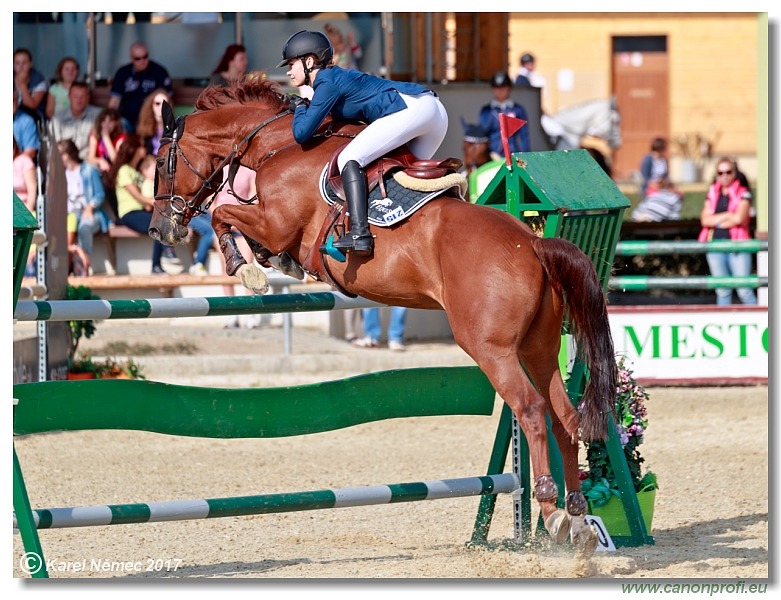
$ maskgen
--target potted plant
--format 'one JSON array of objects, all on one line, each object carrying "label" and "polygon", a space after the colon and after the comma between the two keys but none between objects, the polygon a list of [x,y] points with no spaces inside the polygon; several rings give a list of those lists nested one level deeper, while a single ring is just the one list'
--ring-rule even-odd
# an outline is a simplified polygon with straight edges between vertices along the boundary
[{"label": "potted plant", "polygon": [[107,357],[104,361],[98,364],[98,370],[96,374],[97,378],[102,379],[146,379],[141,371],[142,367],[131,358],[120,360],[113,357]]},{"label": "potted plant", "polygon": [[[625,357],[621,356],[617,362],[619,380],[616,399],[616,428],[627,464],[633,488],[636,493],[647,531],[651,532],[655,495],[658,488],[656,475],[649,471],[643,472],[643,459],[638,448],[642,443],[648,424],[646,405],[649,397],[644,388],[637,383]],[[589,503],[589,513],[601,517],[611,535],[629,535],[629,530],[614,469],[609,458],[606,443],[601,441],[585,443],[587,465],[581,472],[581,488]]]}]

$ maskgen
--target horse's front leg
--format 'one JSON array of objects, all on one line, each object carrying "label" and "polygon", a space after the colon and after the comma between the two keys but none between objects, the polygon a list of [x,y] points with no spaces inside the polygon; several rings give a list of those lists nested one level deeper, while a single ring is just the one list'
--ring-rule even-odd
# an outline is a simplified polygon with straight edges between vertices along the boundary
[{"label": "horse's front leg", "polygon": [[212,225],[218,238],[220,249],[225,259],[226,269],[226,274],[238,276],[244,286],[256,294],[265,294],[269,288],[269,283],[266,274],[254,264],[248,264],[241,253],[231,231],[232,223],[227,219],[221,219],[220,216],[224,214],[219,206],[212,215]]}]

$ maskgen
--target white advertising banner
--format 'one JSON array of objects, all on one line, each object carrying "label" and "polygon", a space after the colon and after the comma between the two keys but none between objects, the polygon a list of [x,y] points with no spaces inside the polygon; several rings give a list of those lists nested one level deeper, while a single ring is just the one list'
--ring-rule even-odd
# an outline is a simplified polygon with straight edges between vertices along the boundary
[{"label": "white advertising banner", "polygon": [[609,314],[610,325],[616,353],[626,355],[632,365],[636,379],[690,382],[768,381],[768,307],[745,307],[739,306],[722,308],[704,307],[611,307]]}]

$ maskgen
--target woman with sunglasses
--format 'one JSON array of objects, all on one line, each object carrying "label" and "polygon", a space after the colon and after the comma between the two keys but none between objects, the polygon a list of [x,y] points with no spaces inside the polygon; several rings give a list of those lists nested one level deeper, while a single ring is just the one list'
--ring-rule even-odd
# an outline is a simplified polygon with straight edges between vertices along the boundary
[{"label": "woman with sunglasses", "polygon": [[[727,240],[737,241],[750,239],[749,225],[752,196],[747,186],[743,184],[738,176],[737,164],[732,158],[724,157],[717,162],[716,179],[708,191],[701,214],[702,229],[698,241]],[[728,253],[708,252],[706,257],[712,276],[747,276],[751,274],[752,266],[752,254],[747,252],[732,252]],[[742,304],[757,304],[757,296],[752,288],[737,288],[737,294]],[[732,303],[732,290],[728,288],[716,288],[717,305],[728,305]]]}]

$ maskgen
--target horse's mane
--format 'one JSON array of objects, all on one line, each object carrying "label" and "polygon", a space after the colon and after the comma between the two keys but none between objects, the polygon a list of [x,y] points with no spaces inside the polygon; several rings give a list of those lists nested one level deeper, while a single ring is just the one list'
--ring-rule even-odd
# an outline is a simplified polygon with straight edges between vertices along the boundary
[{"label": "horse's mane", "polygon": [[253,103],[260,103],[274,111],[280,111],[288,105],[284,95],[280,90],[279,84],[272,80],[256,78],[245,78],[244,80],[225,86],[209,86],[202,91],[196,100],[195,107],[196,111],[204,111],[230,104],[238,103],[242,104]]}]

